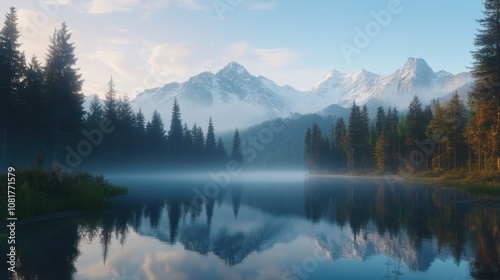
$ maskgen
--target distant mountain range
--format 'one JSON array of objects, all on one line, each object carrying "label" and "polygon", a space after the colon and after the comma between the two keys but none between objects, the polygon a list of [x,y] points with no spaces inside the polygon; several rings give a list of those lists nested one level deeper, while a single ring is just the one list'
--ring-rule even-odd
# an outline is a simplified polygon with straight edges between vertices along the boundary
[{"label": "distant mountain range", "polygon": [[410,58],[403,66],[393,73],[386,76],[373,73],[363,69],[354,73],[342,73],[336,70],[330,71],[308,91],[300,91],[288,85],[281,86],[266,77],[252,75],[241,65],[235,62],[231,62],[217,73],[203,72],[182,83],[170,83],[158,88],[147,89],[130,102],[137,111],[140,107],[148,119],[154,110],[159,110],[165,121],[169,121],[171,106],[176,97],[180,103],[183,120],[191,124],[197,121],[207,122],[210,115],[213,119],[218,130],[231,129],[253,125],[275,117],[287,117],[293,114],[304,114],[318,112],[323,115],[334,114],[336,109],[342,109],[338,105],[348,109],[354,101],[360,105],[368,105],[370,112],[379,106],[395,106],[401,110],[406,108],[415,94],[425,103],[434,98],[446,98],[451,92],[458,91],[464,97],[474,83],[470,73],[465,72],[454,75],[443,70],[436,72],[422,58]]}]

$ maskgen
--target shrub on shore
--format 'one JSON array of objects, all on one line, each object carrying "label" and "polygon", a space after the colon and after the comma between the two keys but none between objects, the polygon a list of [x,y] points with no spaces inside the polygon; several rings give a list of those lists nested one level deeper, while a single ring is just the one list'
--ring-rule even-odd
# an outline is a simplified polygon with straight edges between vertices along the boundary
[{"label": "shrub on shore", "polygon": [[[16,170],[15,175],[16,180],[15,187],[15,217],[20,218],[25,218],[37,215],[61,211],[74,210],[98,210],[105,206],[110,197],[127,193],[126,188],[116,186],[110,183],[101,175],[94,175],[87,173],[65,173],[59,174],[60,178],[52,171],[46,170],[39,168],[31,168],[23,170]],[[0,218],[5,221],[7,214],[7,190],[0,194],[1,201],[0,212]],[[0,182],[7,182],[7,174],[0,174]]]}]

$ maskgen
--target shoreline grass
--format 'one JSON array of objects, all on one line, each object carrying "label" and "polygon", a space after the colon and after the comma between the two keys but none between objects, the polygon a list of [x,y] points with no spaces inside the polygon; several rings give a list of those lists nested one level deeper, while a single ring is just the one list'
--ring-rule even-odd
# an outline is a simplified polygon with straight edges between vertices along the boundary
[{"label": "shoreline grass", "polygon": [[466,170],[460,169],[447,172],[429,171],[418,172],[412,175],[409,179],[420,183],[429,184],[437,184],[465,191],[471,194],[482,195],[486,195],[500,197],[500,174],[495,171],[487,171],[470,173]]},{"label": "shoreline grass", "polygon": [[[110,183],[101,175],[94,175],[87,173],[65,173],[59,174],[62,180],[54,172],[38,168],[29,168],[31,169],[16,170],[15,175],[16,180],[15,187],[15,217],[22,219],[44,214],[72,210],[86,210],[95,211],[103,208],[111,197],[128,193],[127,189],[122,187],[116,186]],[[7,216],[7,191],[0,193],[1,204],[0,209],[0,220],[6,220]],[[0,174],[0,182],[7,182],[7,174]]]}]

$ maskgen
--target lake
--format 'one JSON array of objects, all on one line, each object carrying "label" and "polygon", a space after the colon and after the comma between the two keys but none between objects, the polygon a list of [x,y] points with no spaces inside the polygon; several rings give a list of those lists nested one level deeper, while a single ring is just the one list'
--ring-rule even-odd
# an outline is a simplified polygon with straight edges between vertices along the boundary
[{"label": "lake", "polygon": [[110,181],[130,188],[127,195],[113,199],[108,208],[98,213],[89,213],[19,225],[16,230],[18,263],[16,267],[18,279],[100,279],[104,280],[147,279],[410,279],[500,279],[500,209],[493,204],[476,202],[479,197],[439,186],[428,186],[382,179],[326,176],[312,177],[297,173],[281,173],[266,177],[255,173],[245,177],[201,174],[197,176],[132,176],[108,176]]}]

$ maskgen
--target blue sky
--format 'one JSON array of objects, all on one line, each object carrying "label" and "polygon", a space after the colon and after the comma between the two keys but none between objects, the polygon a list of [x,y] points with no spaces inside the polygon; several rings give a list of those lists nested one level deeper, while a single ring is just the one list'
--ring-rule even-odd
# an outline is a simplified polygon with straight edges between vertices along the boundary
[{"label": "blue sky", "polygon": [[[319,0],[315,1],[295,0],[55,0],[25,1],[3,0],[0,5],[0,11],[5,16],[10,6],[15,6],[18,11],[22,47],[29,59],[34,54],[43,62],[49,41],[49,37],[64,20],[71,31],[80,70],[84,79],[84,94],[97,93],[102,96],[111,74],[119,92],[132,98],[142,90],[175,81],[181,82],[194,75],[204,71],[217,71],[231,61],[236,61],[243,65],[254,75],[264,75],[281,85],[288,84],[302,90],[308,90],[331,69],[347,72],[356,71],[362,68],[380,74],[391,74],[410,57],[423,57],[435,71],[444,69],[455,74],[467,70],[473,60],[470,54],[478,25],[476,19],[482,18],[483,1],[471,0],[452,1],[448,0],[367,0],[363,1]],[[362,30],[369,40],[357,45],[355,36],[360,36],[356,30]],[[342,47],[348,45],[357,50],[349,55]],[[378,22],[373,13],[389,16]]]}]

